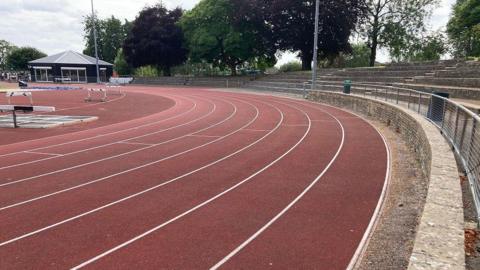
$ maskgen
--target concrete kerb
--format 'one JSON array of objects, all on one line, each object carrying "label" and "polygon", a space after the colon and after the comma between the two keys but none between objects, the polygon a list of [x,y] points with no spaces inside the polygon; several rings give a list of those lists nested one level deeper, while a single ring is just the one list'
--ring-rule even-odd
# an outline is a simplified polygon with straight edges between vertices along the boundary
[{"label": "concrete kerb", "polygon": [[399,106],[370,98],[344,94],[336,92],[323,92],[314,92],[309,95],[309,99],[315,101],[354,111],[369,118],[381,121],[398,133],[407,142],[422,168],[423,173],[429,178],[428,193],[422,216],[420,220],[408,269],[465,269],[464,234],[463,203],[457,165],[451,148],[435,126],[421,116]]}]

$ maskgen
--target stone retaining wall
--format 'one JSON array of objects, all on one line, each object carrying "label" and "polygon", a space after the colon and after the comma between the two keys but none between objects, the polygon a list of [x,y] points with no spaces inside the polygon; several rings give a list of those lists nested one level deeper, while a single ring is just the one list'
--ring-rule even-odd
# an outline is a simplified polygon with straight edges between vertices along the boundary
[{"label": "stone retaining wall", "polygon": [[381,101],[363,97],[332,92],[315,92],[310,94],[309,99],[319,102],[350,110],[370,118],[381,121],[397,132],[407,142],[421,166],[423,172],[429,179],[428,193],[422,216],[418,227],[414,245],[408,269],[465,269],[464,236],[464,225],[462,195],[455,158],[451,149],[436,127],[420,116],[403,108]]}]

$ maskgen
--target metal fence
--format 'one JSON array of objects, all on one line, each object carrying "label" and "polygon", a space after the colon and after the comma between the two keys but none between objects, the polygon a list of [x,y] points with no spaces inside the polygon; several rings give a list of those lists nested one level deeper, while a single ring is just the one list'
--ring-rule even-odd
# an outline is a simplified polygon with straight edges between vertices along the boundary
[{"label": "metal fence", "polygon": [[[477,212],[478,221],[480,225],[480,116],[461,105],[443,96],[439,93],[436,94],[423,92],[410,89],[383,85],[379,84],[359,83],[351,84],[350,90],[351,94],[381,100],[398,105],[413,111],[423,116],[440,129],[445,138],[448,140],[462,164],[464,172],[469,181]],[[272,90],[293,92],[305,95],[311,90],[311,85],[308,81],[302,84],[296,83],[286,83],[281,85],[271,86],[264,86]],[[322,81],[317,83],[317,87],[314,91],[331,91],[344,92],[344,86],[342,82],[336,82]]]},{"label": "metal fence", "polygon": [[[351,93],[357,95],[368,96],[372,98],[386,101],[409,109],[423,116],[439,128],[444,136],[451,144],[463,166],[465,174],[468,177],[477,212],[478,221],[480,221],[480,118],[478,115],[461,105],[443,96],[439,93],[435,94],[422,92],[409,89],[382,85],[368,84],[353,84],[351,87]],[[325,89],[343,91],[344,87],[341,83],[333,84],[324,82],[319,86],[320,90]]]}]

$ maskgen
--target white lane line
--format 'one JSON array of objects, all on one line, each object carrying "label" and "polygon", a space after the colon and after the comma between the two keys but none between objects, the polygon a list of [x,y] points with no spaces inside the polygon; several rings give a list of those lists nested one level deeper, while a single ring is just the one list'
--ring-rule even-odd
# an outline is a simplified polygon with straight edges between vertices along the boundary
[{"label": "white lane line", "polygon": [[[344,109],[325,104],[320,104],[310,101],[305,101],[308,102],[305,106],[318,110],[323,110],[318,107],[323,106],[333,108],[333,109],[349,113],[354,115],[356,117],[343,117],[338,119],[354,119],[356,118],[367,123],[369,125],[377,132],[382,139],[387,153],[387,166],[384,183],[380,197],[369,224],[359,244],[346,269],[351,270],[355,269],[356,265],[365,251],[371,236],[379,222],[380,214],[382,212],[390,184],[391,176],[391,154],[390,149],[386,140],[382,133],[373,124],[366,120],[358,114]],[[298,100],[296,103],[301,104]]]},{"label": "white lane line", "polygon": [[[34,231],[20,236],[10,240],[0,243],[0,247],[7,245],[14,242],[34,235],[61,225],[80,218],[94,213],[100,211],[104,209],[128,200],[142,195],[148,192],[152,191],[169,184],[177,181],[188,176],[205,169],[215,165],[251,147],[260,142],[270,135],[274,133],[278,128],[282,122],[284,117],[282,112],[275,107],[280,114],[281,118],[276,127],[270,131],[270,132],[259,139],[244,147],[234,152],[215,161],[196,169],[182,175],[166,181],[162,183],[152,187],[110,203],[78,215],[48,226]],[[257,118],[253,118],[255,119],[246,125],[253,123]]]},{"label": "white lane line", "polygon": [[306,127],[310,125],[306,124],[285,124],[282,126],[291,127]]},{"label": "white lane line", "polygon": [[[261,228],[247,239],[243,243],[233,250],[226,256],[213,266],[209,269],[214,270],[219,268],[254,240],[267,229],[275,222],[279,219],[300,200],[304,197],[307,192],[310,191],[329,169],[336,160],[340,153],[343,148],[345,139],[345,132],[344,128],[342,124],[336,117],[329,113],[324,111],[337,121],[342,131],[342,137],[341,142],[334,157],[330,161],[328,164],[320,174],[292,201],[274,217]],[[310,125],[312,123],[309,121]]]},{"label": "white lane line", "polygon": [[[34,148],[26,151],[36,151],[70,144],[99,138],[116,134],[149,126],[153,125],[180,117],[194,110],[198,106],[193,100],[186,97],[182,97],[188,100],[193,103],[193,107],[186,111],[174,116],[145,124],[129,128],[107,133],[81,139],[75,140],[70,141],[62,143],[50,145],[43,147]],[[24,152],[23,151],[16,152],[5,154],[0,155],[0,157],[12,156]],[[179,98],[177,96],[169,96],[174,100],[175,104],[172,108],[176,107],[178,103],[173,97]],[[45,139],[47,138],[42,138],[26,141],[29,142],[36,141]],[[96,129],[101,129],[106,127],[100,127]],[[64,136],[63,134],[58,136]],[[158,113],[163,113],[162,111]]]},{"label": "white lane line", "polygon": [[[119,141],[114,141],[106,144],[98,145],[94,147],[87,148],[80,150],[63,154],[63,156],[68,156],[93,150],[98,149],[116,144],[122,142],[141,138],[155,134],[164,132],[181,126],[186,124],[182,124],[182,125],[171,127],[167,129],[163,129],[142,135],[126,139]],[[0,166],[0,170],[3,170],[21,166],[28,165],[56,158],[57,157],[51,157],[47,158],[39,159],[32,161],[27,162],[1,167]],[[173,117],[150,123],[148,125],[155,123],[155,124],[180,117],[194,110],[198,106],[194,101],[194,105],[191,109]],[[144,125],[142,125],[131,129],[137,130]],[[77,141],[85,141],[83,139]],[[45,147],[50,148],[51,146]],[[98,137],[96,136],[91,138]],[[199,120],[201,119],[196,119]],[[71,141],[74,142],[76,141]]]},{"label": "white lane line", "polygon": [[[20,202],[6,206],[0,208],[0,212],[1,211],[11,208],[29,203],[63,193],[96,183],[121,175],[147,167],[164,161],[193,151],[214,143],[222,140],[236,133],[243,128],[237,130],[220,138],[214,140],[204,144],[173,155],[148,163],[126,170],[104,177],[100,178],[81,184],[68,188],[51,193]],[[194,133],[200,132],[218,125],[229,120],[237,113],[237,108],[234,104],[235,109],[229,117],[211,126],[198,131]],[[257,119],[259,114],[258,110],[255,106],[256,114],[254,118],[251,122],[252,123]],[[247,127],[250,123],[247,123]]]},{"label": "white lane line", "polygon": [[197,137],[212,138],[218,138],[222,136],[210,135],[188,135],[191,137]]},{"label": "white lane line", "polygon": [[[309,133],[311,129],[311,122],[309,121],[310,124],[304,134],[302,138],[298,139],[300,140],[288,150],[276,159],[269,164],[253,174],[228,189],[204,202],[161,224],[131,239],[119,245],[96,256],[70,269],[74,270],[82,268],[116,251],[129,245],[134,242],[151,234],[173,222],[197,210],[214,201],[242,185],[252,179],[266,170],[275,164],[286,156],[295,149],[302,143]],[[305,114],[307,118],[309,116]]]},{"label": "white lane line", "polygon": [[258,132],[267,132],[270,130],[258,129],[246,129],[243,131]]},{"label": "white lane line", "polygon": [[[28,181],[47,176],[71,170],[83,167],[90,165],[124,156],[149,149],[158,146],[174,141],[181,139],[191,134],[188,134],[178,137],[165,141],[156,144],[152,144],[148,146],[119,154],[96,160],[91,161],[73,166],[50,172],[38,175],[16,180],[0,184],[0,188],[3,187],[23,182]],[[151,135],[160,133],[193,123],[207,117],[215,112],[216,108],[216,104],[211,103],[213,104],[212,110],[207,114],[188,122],[172,127],[143,135],[128,139],[129,140],[136,139]],[[120,141],[109,144],[112,145],[120,143],[125,141]],[[63,157],[67,156],[71,154],[65,154],[61,156]],[[81,150],[82,153],[86,150]],[[57,157],[47,158],[50,159]]]},{"label": "white lane line", "polygon": [[[280,99],[286,99],[290,100],[295,103],[303,105],[307,107],[326,112],[324,109],[320,108],[322,106],[332,108],[336,110],[342,111],[354,115],[353,117],[340,117],[336,119],[358,119],[365,122],[375,129],[382,139],[387,153],[387,166],[385,179],[381,194],[378,202],[371,219],[369,224],[354,254],[351,259],[349,264],[346,269],[351,270],[355,269],[356,265],[361,257],[365,251],[365,249],[368,245],[370,238],[369,238],[375,229],[379,221],[380,214],[384,206],[385,201],[388,191],[390,182],[391,174],[391,153],[385,138],[378,129],[371,123],[367,121],[359,115],[353,112],[327,104],[320,104],[312,101],[306,100],[301,101],[297,99],[288,97],[283,97]],[[272,96],[272,97],[280,98],[276,96]],[[255,93],[252,94],[256,95]]]},{"label": "white lane line", "polygon": [[120,141],[122,142],[118,142],[117,144],[121,144],[134,145],[152,146],[156,144],[143,143],[135,142],[130,142]]},{"label": "white lane line", "polygon": [[56,156],[54,157],[64,156],[61,154],[50,153],[38,152],[28,151],[24,151],[24,153],[31,154],[45,155],[50,156]]},{"label": "white lane line", "polygon": [[97,103],[93,103],[86,105],[74,107],[65,108],[57,110],[55,111],[63,111],[67,110],[78,109],[83,108],[90,107],[107,104],[107,103],[111,103],[117,101],[118,101],[126,97],[127,95],[126,93],[122,93],[122,96],[118,97],[114,99],[105,101],[106,102]]}]

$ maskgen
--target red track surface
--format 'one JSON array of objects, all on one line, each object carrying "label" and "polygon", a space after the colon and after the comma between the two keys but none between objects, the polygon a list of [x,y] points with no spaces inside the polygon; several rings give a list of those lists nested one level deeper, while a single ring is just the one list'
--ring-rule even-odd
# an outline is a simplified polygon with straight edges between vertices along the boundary
[{"label": "red track surface", "polygon": [[43,102],[57,103],[75,114],[101,114],[97,124],[45,131],[19,130],[0,130],[0,138],[23,138],[22,142],[2,145],[0,151],[0,269],[61,269],[79,267],[102,269],[205,269],[212,267],[236,269],[346,269],[370,222],[383,190],[388,164],[387,151],[380,134],[364,120],[339,109],[301,101],[269,96],[209,91],[198,89],[175,89],[130,87],[125,96],[106,104],[83,107],[73,101],[80,94],[64,92]]}]

